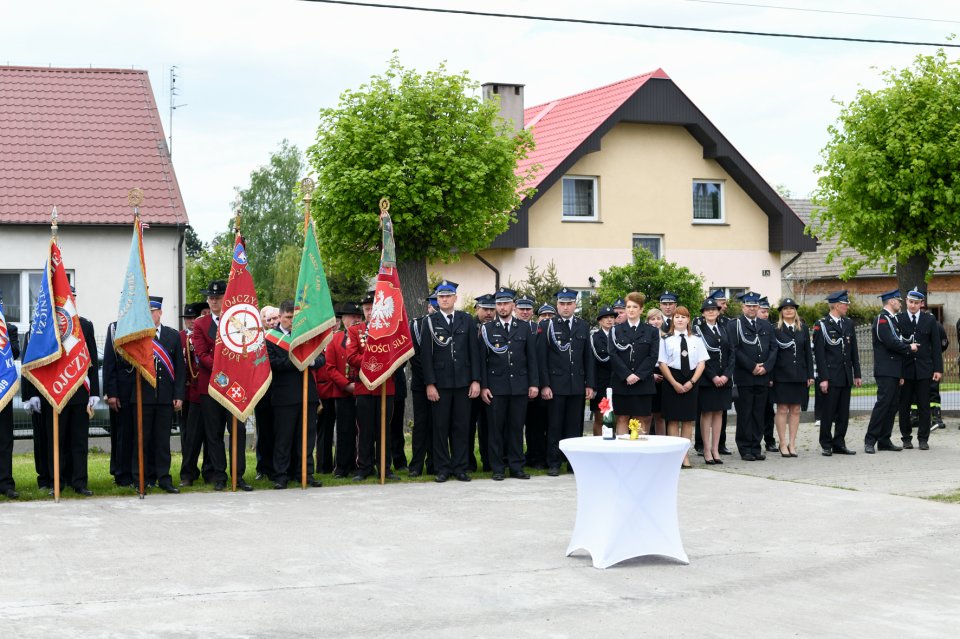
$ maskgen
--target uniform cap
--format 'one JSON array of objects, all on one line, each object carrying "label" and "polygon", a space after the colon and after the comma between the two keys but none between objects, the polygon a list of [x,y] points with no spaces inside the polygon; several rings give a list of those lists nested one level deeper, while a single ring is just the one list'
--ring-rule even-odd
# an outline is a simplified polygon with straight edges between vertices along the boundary
[{"label": "uniform cap", "polygon": [[373,304],[375,293],[374,289],[367,292],[361,300],[360,303],[361,306],[367,304]]},{"label": "uniform cap", "polygon": [[161,310],[162,308],[163,298],[156,296],[149,296],[149,302],[151,310]]},{"label": "uniform cap", "polygon": [[185,304],[183,312],[180,316],[182,318],[189,319],[193,319],[199,317],[199,310],[197,309],[195,304]]},{"label": "uniform cap", "polygon": [[750,292],[745,292],[740,298],[743,305],[750,306],[759,306],[760,300],[760,295],[756,293]]},{"label": "uniform cap", "polygon": [[708,310],[719,310],[720,308],[715,298],[711,297],[707,297],[703,302],[701,306],[701,312]]},{"label": "uniform cap", "polygon": [[722,300],[727,300],[726,294],[723,289],[718,289],[713,292],[709,295],[709,299],[712,299],[718,302]]},{"label": "uniform cap", "polygon": [[895,289],[879,295],[881,301],[886,302],[892,299],[902,299],[899,289]]},{"label": "uniform cap", "polygon": [[769,309],[770,309],[770,303],[767,297],[765,296],[761,297],[758,301],[760,308]]},{"label": "uniform cap", "polygon": [[533,309],[535,305],[534,301],[532,299],[524,297],[516,299],[516,307],[519,309]]},{"label": "uniform cap", "polygon": [[576,300],[578,293],[574,290],[567,287],[562,287],[555,295],[558,301],[572,301]]},{"label": "uniform cap", "polygon": [[437,286],[434,292],[435,295],[455,295],[457,292],[458,284],[448,280],[442,280]]},{"label": "uniform cap", "polygon": [[507,302],[514,301],[517,293],[513,290],[505,287],[500,287],[494,295],[495,301],[498,302]]},{"label": "uniform cap", "polygon": [[556,308],[549,304],[544,304],[538,309],[537,314],[542,315],[548,313],[556,315],[557,313]]},{"label": "uniform cap", "polygon": [[839,303],[850,304],[847,290],[843,290],[831,294],[825,299],[829,303]]},{"label": "uniform cap", "polygon": [[207,289],[200,291],[201,295],[212,296],[221,296],[225,295],[227,284],[225,280],[216,280],[210,282]]},{"label": "uniform cap", "polygon": [[625,301],[623,297],[619,297],[612,305],[613,309],[625,309]]},{"label": "uniform cap", "polygon": [[597,320],[599,320],[605,317],[616,317],[616,311],[610,306],[602,306],[598,309]]},{"label": "uniform cap", "polygon": [[347,302],[341,305],[338,315],[342,317],[344,315],[354,315],[358,316],[362,315],[362,311],[355,303],[351,302]]},{"label": "uniform cap", "polygon": [[494,309],[496,308],[495,299],[492,294],[484,294],[476,298],[474,308]]},{"label": "uniform cap", "polygon": [[925,299],[925,295],[917,288],[919,287],[915,287],[907,293],[907,298],[919,301],[923,301]]},{"label": "uniform cap", "polygon": [[659,303],[675,303],[679,300],[676,294],[669,291],[664,291],[659,297]]},{"label": "uniform cap", "polygon": [[796,303],[793,299],[788,297],[783,299],[778,306],[778,311],[780,311],[786,307],[792,307],[796,309],[800,306]]}]

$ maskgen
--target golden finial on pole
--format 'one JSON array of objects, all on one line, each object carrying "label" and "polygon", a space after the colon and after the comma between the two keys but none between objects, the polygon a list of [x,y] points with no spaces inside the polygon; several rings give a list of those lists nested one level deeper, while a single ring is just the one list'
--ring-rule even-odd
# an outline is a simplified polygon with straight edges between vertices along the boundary
[{"label": "golden finial on pole", "polygon": [[239,195],[234,201],[233,206],[235,215],[234,216],[234,230],[236,234],[240,234],[240,224],[242,204]]},{"label": "golden finial on pole", "polygon": [[315,181],[309,177],[304,177],[300,183],[300,187],[304,202],[304,228],[305,232],[309,228],[310,206],[312,199],[312,194],[315,187]]},{"label": "golden finial on pole", "polygon": [[142,203],[144,199],[144,195],[142,190],[138,188],[133,188],[128,191],[128,203],[133,209],[135,216],[139,216],[139,207]]},{"label": "golden finial on pole", "polygon": [[381,213],[388,213],[390,208],[390,202],[388,197],[382,197],[379,202],[379,206]]},{"label": "golden finial on pole", "polygon": [[51,230],[52,236],[56,237],[58,232],[58,211],[56,206],[53,206],[51,213]]}]

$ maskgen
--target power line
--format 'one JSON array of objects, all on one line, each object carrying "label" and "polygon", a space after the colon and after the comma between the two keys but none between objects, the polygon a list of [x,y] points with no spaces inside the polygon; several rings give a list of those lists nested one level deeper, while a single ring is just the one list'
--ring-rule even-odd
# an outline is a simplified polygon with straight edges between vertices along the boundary
[{"label": "power line", "polygon": [[753,4],[749,2],[727,2],[723,0],[684,0],[684,2],[696,2],[702,4],[720,4],[735,7],[752,7],[758,9],[776,9],[780,11],[802,11],[808,13],[827,13],[842,16],[855,16],[865,18],[889,18],[895,20],[914,20],[918,22],[943,22],[949,24],[960,24],[960,20],[947,20],[939,18],[919,18],[912,16],[896,16],[883,13],[858,13],[854,11],[836,11],[832,9],[812,9],[808,7],[784,7],[773,4]]},{"label": "power line", "polygon": [[622,22],[530,15],[487,12],[379,3],[356,2],[347,0],[299,0],[306,2],[320,3],[361,7],[473,16],[549,22],[651,29],[732,35],[738,35],[843,42],[960,48],[960,44],[948,43],[923,42],[816,35],[720,29]]},{"label": "power line", "polygon": [[960,24],[960,20],[954,20],[895,15],[853,12],[823,9],[784,6],[738,2],[719,0],[685,0],[683,1],[696,3],[771,9],[787,11],[817,13],[863,17],[905,20],[954,24]]}]

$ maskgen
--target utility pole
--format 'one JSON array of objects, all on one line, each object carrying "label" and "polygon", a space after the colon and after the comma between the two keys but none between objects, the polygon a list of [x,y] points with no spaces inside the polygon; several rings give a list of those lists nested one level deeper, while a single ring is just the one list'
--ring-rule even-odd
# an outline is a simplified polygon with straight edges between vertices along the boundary
[{"label": "utility pole", "polygon": [[177,65],[170,66],[169,99],[169,139],[168,144],[169,150],[169,154],[172,160],[173,150],[173,121],[174,111],[178,108],[188,106],[185,104],[175,104],[176,96],[180,95],[176,85],[176,81],[177,77],[176,73]]}]

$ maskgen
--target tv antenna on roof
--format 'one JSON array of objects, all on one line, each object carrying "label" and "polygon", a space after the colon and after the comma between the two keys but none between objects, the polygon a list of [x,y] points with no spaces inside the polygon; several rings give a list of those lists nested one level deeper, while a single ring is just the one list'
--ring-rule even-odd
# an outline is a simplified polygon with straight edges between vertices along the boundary
[{"label": "tv antenna on roof", "polygon": [[177,75],[176,74],[177,66],[173,64],[170,68],[169,99],[169,139],[168,144],[170,157],[172,160],[173,148],[173,121],[174,111],[178,108],[187,106],[187,104],[175,104],[176,97],[179,93],[176,84]]}]

